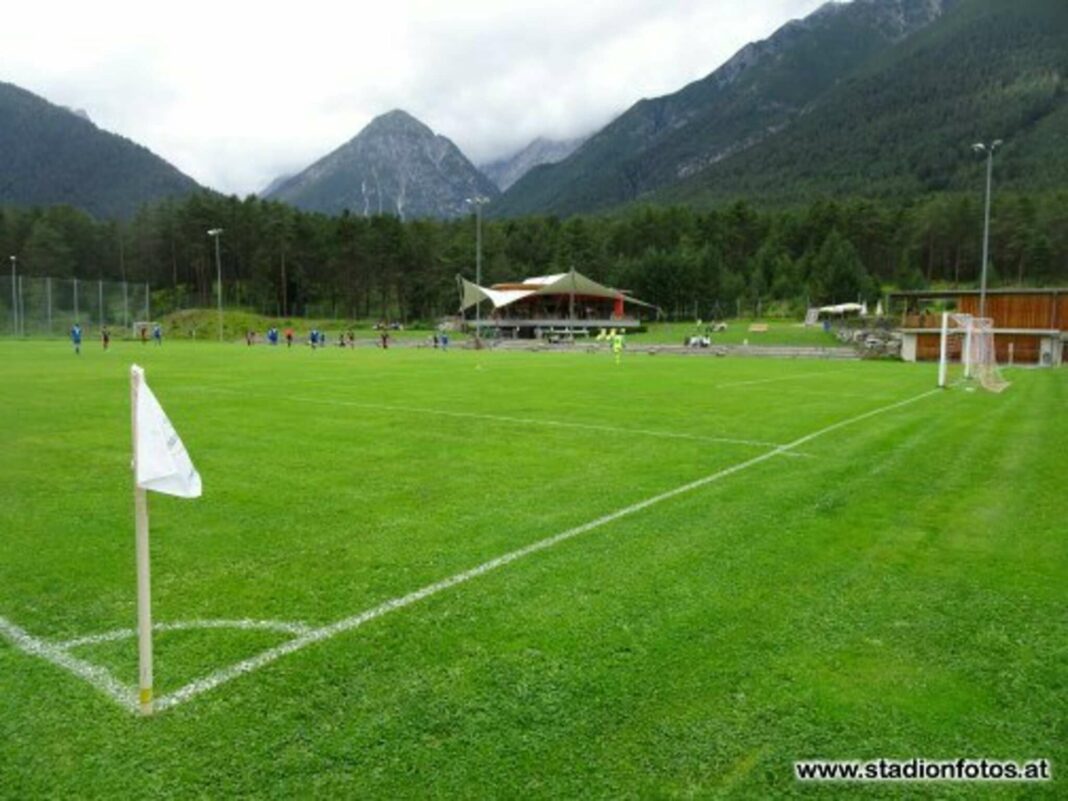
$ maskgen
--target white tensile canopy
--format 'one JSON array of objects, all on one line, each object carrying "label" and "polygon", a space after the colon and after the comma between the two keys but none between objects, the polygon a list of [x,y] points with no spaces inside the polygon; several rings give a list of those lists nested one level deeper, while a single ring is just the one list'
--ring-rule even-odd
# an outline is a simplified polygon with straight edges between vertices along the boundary
[{"label": "white tensile canopy", "polygon": [[569,272],[524,279],[521,283],[502,285],[508,288],[494,289],[480,286],[461,277],[461,311],[467,310],[483,300],[489,300],[495,308],[501,308],[528,297],[543,295],[566,295],[570,294],[616,300],[622,298],[625,302],[655,308],[653,304],[644,303],[620,291],[603,285],[573,270]]},{"label": "white tensile canopy", "polygon": [[834,305],[824,306],[819,308],[819,313],[842,315],[849,313],[866,313],[866,306],[858,303],[844,303]]}]

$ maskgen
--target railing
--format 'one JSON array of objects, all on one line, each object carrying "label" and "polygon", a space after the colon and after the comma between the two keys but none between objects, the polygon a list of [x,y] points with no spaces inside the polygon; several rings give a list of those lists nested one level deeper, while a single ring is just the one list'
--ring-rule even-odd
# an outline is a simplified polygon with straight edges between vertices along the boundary
[{"label": "railing", "polygon": [[[555,327],[595,328],[628,327],[635,327],[642,324],[638,318],[628,316],[620,318],[596,318],[592,319],[561,317],[522,318],[483,318],[480,324],[484,327],[499,327],[503,328],[514,327],[542,327],[546,328]],[[468,325],[473,324],[474,320],[468,320]]]},{"label": "railing", "polygon": [[942,319],[941,314],[906,314],[903,319],[902,328],[909,329],[941,329],[942,323]]},{"label": "railing", "polygon": [[151,320],[151,294],[148,284],[142,283],[10,275],[0,279],[0,335],[28,336],[65,334],[76,321],[86,329],[104,326],[128,327],[135,321]]}]

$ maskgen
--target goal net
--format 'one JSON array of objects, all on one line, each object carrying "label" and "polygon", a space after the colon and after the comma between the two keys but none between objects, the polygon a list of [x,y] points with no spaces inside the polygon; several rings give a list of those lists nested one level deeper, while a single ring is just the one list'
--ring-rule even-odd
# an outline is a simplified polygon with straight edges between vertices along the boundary
[{"label": "goal net", "polygon": [[951,365],[958,354],[961,378],[966,381],[975,381],[986,390],[999,393],[1009,386],[1009,382],[1004,379],[997,364],[993,321],[989,318],[982,318],[967,314],[945,312],[943,316],[940,348],[939,387],[947,386]]}]

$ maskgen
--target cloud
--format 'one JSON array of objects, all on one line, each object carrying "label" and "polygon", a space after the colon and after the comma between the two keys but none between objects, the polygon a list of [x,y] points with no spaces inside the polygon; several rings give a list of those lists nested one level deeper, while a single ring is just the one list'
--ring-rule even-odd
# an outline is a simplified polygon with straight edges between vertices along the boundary
[{"label": "cloud", "polygon": [[354,136],[374,115],[402,107],[457,143],[476,164],[509,154],[537,136],[570,137],[594,131],[640,98],[672,92],[712,71],[748,41],[765,37],[789,19],[812,12],[822,0],[750,0],[742,10],[731,0],[585,0],[512,0],[506,3],[487,0],[400,0],[338,4],[317,0],[291,4],[191,1],[168,5],[122,0],[99,0],[93,3],[21,4],[6,10],[0,41],[6,79],[62,105],[86,109],[98,125],[142,143],[206,185],[239,195],[257,191],[279,174],[297,171]]}]

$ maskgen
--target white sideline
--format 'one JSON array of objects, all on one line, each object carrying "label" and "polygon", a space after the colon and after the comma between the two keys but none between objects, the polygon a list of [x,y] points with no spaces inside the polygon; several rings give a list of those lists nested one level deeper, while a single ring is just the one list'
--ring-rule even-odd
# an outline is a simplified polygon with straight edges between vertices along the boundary
[{"label": "white sideline", "polygon": [[[216,627],[232,624],[249,628],[278,626],[287,633],[296,633],[293,639],[208,675],[156,700],[156,709],[161,711],[174,707],[240,676],[265,666],[284,656],[358,627],[387,613],[400,609],[525,557],[675,497],[702,487],[794,449],[821,436],[872,417],[941,393],[942,389],[934,389],[827,426],[757,456],[678,487],[643,500],[581,525],[515,550],[400,597],[389,600],[358,614],[321,627],[308,629],[301,623],[279,623],[275,621],[215,621]],[[70,655],[62,645],[51,644],[30,635],[0,616],[0,632],[22,651],[42,658],[68,670],[111,697],[121,706],[135,714],[138,708],[133,690],[122,685],[106,670]],[[127,636],[125,630],[66,641],[65,647]],[[169,624],[172,627],[211,627],[212,621]]]},{"label": "white sideline", "polygon": [[809,377],[816,377],[845,372],[847,371],[843,369],[830,369],[804,373],[795,374],[771,378],[740,381],[720,383],[713,386],[717,389],[777,382],[786,381]]},{"label": "white sideline", "polygon": [[105,668],[89,663],[66,652],[63,648],[34,637],[0,615],[0,633],[19,649],[26,653],[43,659],[74,674],[110,697],[123,708],[133,713],[139,709],[133,688],[125,686],[120,682]]},{"label": "white sideline", "polygon": [[[380,404],[312,397],[272,395],[270,399],[298,403],[307,403],[417,414],[492,421],[533,426],[559,427],[646,436],[758,447],[779,448],[780,443],[759,440],[725,437],[719,437],[657,430],[637,429],[566,421],[531,418],[385,404]],[[196,387],[195,392],[237,395],[248,399],[248,392],[218,387]],[[793,456],[800,454],[786,454]]]}]

